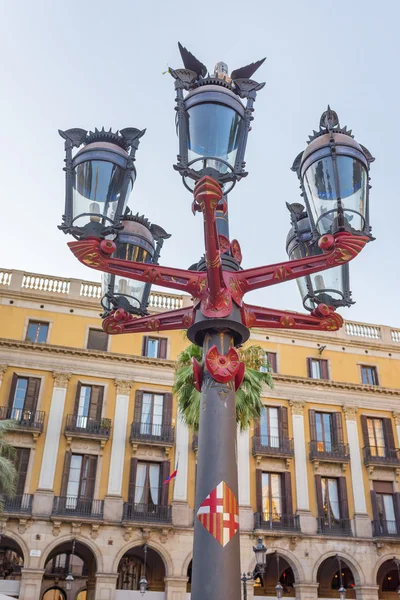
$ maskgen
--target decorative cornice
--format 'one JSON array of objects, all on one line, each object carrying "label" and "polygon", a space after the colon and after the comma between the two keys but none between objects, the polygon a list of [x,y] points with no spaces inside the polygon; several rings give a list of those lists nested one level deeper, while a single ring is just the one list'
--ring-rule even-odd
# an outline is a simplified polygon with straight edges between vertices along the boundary
[{"label": "decorative cornice", "polygon": [[400,399],[400,389],[371,385],[357,384],[346,382],[341,382],[328,380],[316,379],[274,373],[273,376],[274,383],[281,383],[300,384],[312,387],[317,387],[357,391],[364,393],[382,394],[398,396]]},{"label": "decorative cornice", "polygon": [[393,411],[393,418],[394,416],[396,426],[400,425],[400,412],[398,411]]},{"label": "decorative cornice", "polygon": [[71,375],[71,373],[63,372],[59,372],[53,371],[54,385],[54,387],[67,388],[69,379],[70,379]]},{"label": "decorative cornice", "polygon": [[132,387],[134,383],[132,380],[122,380],[114,379],[115,383],[117,395],[129,395]]},{"label": "decorative cornice", "polygon": [[343,405],[343,412],[345,416],[345,420],[354,420],[356,419],[356,415],[358,411],[358,408],[354,406],[348,405]]},{"label": "decorative cornice", "polygon": [[303,415],[304,409],[306,402],[302,400],[290,400],[289,403],[290,406],[293,414],[299,415]]},{"label": "decorative cornice", "polygon": [[2,382],[4,375],[8,367],[8,365],[4,364],[0,364],[0,383]]}]

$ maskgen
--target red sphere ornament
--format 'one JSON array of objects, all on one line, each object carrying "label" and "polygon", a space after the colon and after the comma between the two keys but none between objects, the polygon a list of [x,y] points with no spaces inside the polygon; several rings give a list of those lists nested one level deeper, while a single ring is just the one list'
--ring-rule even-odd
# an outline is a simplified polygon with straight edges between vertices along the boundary
[{"label": "red sphere ornament", "polygon": [[110,255],[114,253],[116,249],[116,245],[113,241],[109,240],[102,240],[100,243],[100,248],[103,253],[107,255]]},{"label": "red sphere ornament", "polygon": [[332,250],[335,244],[335,240],[334,236],[330,234],[326,234],[321,237],[318,242],[318,246],[319,246],[321,250],[326,251]]},{"label": "red sphere ornament", "polygon": [[114,320],[118,322],[119,321],[126,321],[129,317],[129,313],[123,309],[121,308],[116,310],[113,316]]}]

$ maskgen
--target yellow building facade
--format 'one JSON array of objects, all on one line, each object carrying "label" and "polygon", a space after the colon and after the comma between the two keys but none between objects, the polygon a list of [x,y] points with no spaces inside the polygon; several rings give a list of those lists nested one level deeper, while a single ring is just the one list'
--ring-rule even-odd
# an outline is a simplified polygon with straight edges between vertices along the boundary
[{"label": "yellow building facade", "polygon": [[[183,332],[144,335],[108,336],[101,331],[99,284],[4,269],[0,271],[0,419],[14,418],[17,428],[5,436],[15,448],[18,477],[16,497],[7,499],[0,521],[0,592],[27,600],[133,600],[141,597],[137,587],[144,571],[149,582],[148,600],[187,600],[190,596],[197,439],[179,419],[172,389],[176,357],[188,343]],[[273,597],[278,578],[283,586],[285,596],[304,599],[337,598],[341,578],[348,597],[360,600],[395,599],[400,582],[395,558],[400,556],[400,329],[349,322],[336,334],[253,330],[248,343],[264,347],[274,372],[274,389],[263,390],[265,409],[260,422],[237,434],[242,571],[254,571],[254,542],[261,536],[268,549],[266,574],[247,584],[248,597]],[[189,297],[152,292],[150,311],[177,308],[190,303]],[[178,476],[168,484],[163,483],[178,462]]]}]

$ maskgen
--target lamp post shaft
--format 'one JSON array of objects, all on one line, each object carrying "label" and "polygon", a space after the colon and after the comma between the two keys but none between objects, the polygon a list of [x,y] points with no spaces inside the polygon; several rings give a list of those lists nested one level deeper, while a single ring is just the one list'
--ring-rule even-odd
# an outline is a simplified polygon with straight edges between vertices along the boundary
[{"label": "lamp post shaft", "polygon": [[[232,496],[227,496],[227,485],[237,502],[238,494],[238,481],[236,457],[236,414],[234,382],[222,383],[217,382],[204,366],[201,400],[195,510],[192,600],[220,600],[224,598],[231,600],[241,600],[240,581],[240,557],[239,530],[224,546],[224,534],[228,535],[225,530],[220,528],[220,514],[229,529],[232,525],[233,515],[227,515],[228,511],[232,513],[234,502]],[[228,331],[211,330],[205,336],[203,347],[204,358],[211,346],[216,345],[220,354],[225,354],[233,344],[233,334]],[[209,515],[204,515],[204,524],[199,520],[198,510],[204,503],[209,504]],[[219,499],[223,488],[224,500]]]}]

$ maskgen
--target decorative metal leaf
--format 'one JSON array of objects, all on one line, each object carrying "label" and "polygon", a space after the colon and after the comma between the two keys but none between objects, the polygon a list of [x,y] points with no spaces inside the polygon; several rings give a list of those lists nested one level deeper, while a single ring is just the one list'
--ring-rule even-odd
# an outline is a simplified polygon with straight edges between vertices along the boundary
[{"label": "decorative metal leaf", "polygon": [[267,59],[265,58],[238,69],[232,71],[231,75],[231,79],[235,80],[238,79],[248,79],[252,77],[252,76],[263,63]]},{"label": "decorative metal leaf", "polygon": [[197,74],[197,78],[201,77],[205,77],[207,74],[207,67],[202,63],[189,51],[178,42],[178,46],[185,68],[191,70]]}]

